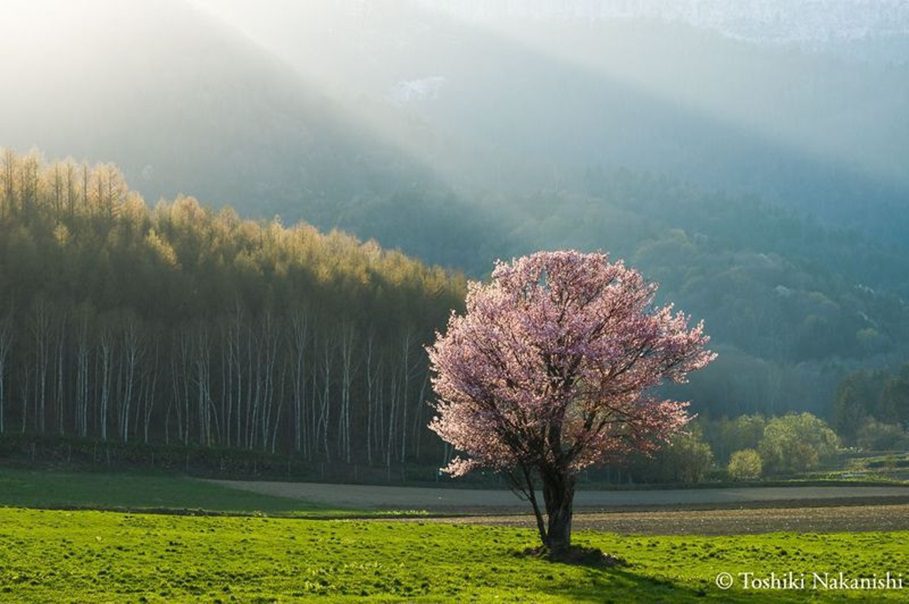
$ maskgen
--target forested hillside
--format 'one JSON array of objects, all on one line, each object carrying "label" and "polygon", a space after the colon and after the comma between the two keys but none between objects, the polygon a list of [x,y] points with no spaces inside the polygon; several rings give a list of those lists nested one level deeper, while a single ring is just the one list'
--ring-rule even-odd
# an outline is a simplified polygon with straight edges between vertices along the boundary
[{"label": "forested hillside", "polygon": [[[697,411],[719,415],[760,412],[765,414],[805,409],[829,418],[836,385],[849,371],[862,367],[882,367],[900,364],[909,352],[909,261],[899,245],[877,242],[857,228],[836,228],[807,214],[770,203],[757,196],[712,190],[669,177],[623,170],[590,169],[576,188],[541,189],[532,193],[479,197],[475,204],[488,229],[480,241],[468,240],[459,254],[470,262],[462,265],[473,275],[484,275],[495,257],[509,258],[541,249],[604,250],[627,261],[661,285],[660,296],[706,322],[714,346],[722,354],[714,364],[695,375],[679,396],[692,400]],[[394,213],[391,205],[364,201],[360,211],[349,218],[359,232],[377,233],[381,241],[398,241],[417,256],[445,262],[444,249],[434,246],[429,233],[436,224],[413,212]],[[416,191],[395,200],[405,209],[421,204],[447,221],[458,221],[458,214],[433,191]]]},{"label": "forested hillside", "polygon": [[[679,2],[584,3],[547,0],[490,5],[483,2],[402,2],[373,7],[346,0],[312,0],[302,7],[284,1],[280,22],[249,0],[200,2],[325,90],[361,101],[347,106],[410,155],[425,161],[447,183],[476,199],[475,185],[495,193],[481,210],[512,194],[554,188],[576,192],[586,170],[599,167],[654,173],[709,189],[751,193],[782,207],[811,213],[827,225],[858,227],[881,241],[904,244],[909,186],[909,126],[904,109],[909,88],[909,67],[904,50],[906,15],[890,2],[841,6],[785,4],[785,8],[723,0],[691,7]],[[729,29],[779,30],[796,23],[793,33],[826,40],[822,46],[766,41],[764,36],[735,35]],[[880,60],[865,60],[861,46],[883,38],[895,43],[892,54]],[[290,198],[268,199],[275,211],[287,216],[312,202]],[[360,231],[354,213],[343,214],[344,228]],[[837,21],[847,11],[855,19]],[[376,110],[384,99],[387,112]]]},{"label": "forested hillside", "polygon": [[605,249],[629,262],[661,285],[660,295],[694,316],[704,319],[720,357],[711,366],[695,375],[679,395],[691,399],[697,411],[720,415],[810,410],[828,418],[836,385],[849,370],[861,367],[895,366],[906,358],[909,315],[907,280],[909,261],[899,247],[878,244],[857,230],[826,226],[809,216],[748,196],[707,190],[666,177],[622,171],[607,172],[591,170],[582,191],[549,190],[511,199],[494,222],[509,226],[507,257],[537,249],[572,247],[589,250]]},{"label": "forested hillside", "polygon": [[[89,167],[71,162],[44,165],[37,155],[19,156],[3,154],[0,256],[0,313],[3,323],[0,351],[0,422],[4,431],[75,435],[90,438],[297,450],[308,457],[390,463],[428,454],[434,463],[440,443],[425,432],[427,387],[423,346],[463,297],[464,279],[336,232],[324,236],[311,227],[244,221],[231,210],[214,211],[187,197],[149,209],[112,165]],[[721,357],[677,395],[693,402],[693,410],[711,416],[809,409],[831,419],[836,384],[855,368],[895,366],[906,353],[909,313],[898,283],[886,284],[887,275],[909,270],[898,253],[870,244],[858,232],[833,232],[807,219],[751,198],[713,194],[663,178],[593,171],[584,193],[546,192],[515,199],[488,216],[506,235],[484,241],[511,256],[540,248],[608,249],[661,284],[660,296],[706,322]],[[374,227],[421,233],[413,213],[376,212]],[[473,272],[486,271],[483,246],[464,240],[460,252],[474,258]]]},{"label": "forested hillside", "polygon": [[293,452],[305,458],[391,464],[440,452],[441,443],[426,439],[428,384],[423,344],[464,298],[464,278],[337,232],[324,235],[309,226],[242,220],[230,209],[215,211],[186,196],[149,208],[112,165],[90,166],[69,161],[47,165],[36,155],[18,156],[6,150],[0,159],[0,432],[74,436],[102,441],[169,443]]},{"label": "forested hillside", "polygon": [[[338,227],[368,240],[385,234],[358,228],[363,205],[380,204],[387,217],[407,213],[426,225],[421,233],[394,232],[396,237],[379,239],[383,246],[411,250],[410,240],[431,241],[448,266],[459,266],[471,260],[459,253],[461,242],[478,242],[488,230],[436,176],[428,148],[451,149],[449,142],[427,134],[421,124],[387,107],[380,99],[333,95],[233,29],[201,12],[194,4],[181,0],[154,0],[150,2],[31,0],[0,9],[0,72],[0,79],[16,83],[14,93],[0,96],[0,145],[25,153],[36,147],[51,157],[67,157],[115,163],[136,190],[151,202],[187,193],[209,204],[234,207],[243,217],[268,219],[278,214],[290,223],[303,220],[325,231]],[[399,199],[427,191],[447,193],[439,203],[400,204]],[[402,148],[400,138],[425,139],[419,155]],[[459,218],[448,220],[439,210]]]},{"label": "forested hillside", "polygon": [[[779,43],[737,34],[688,19],[620,18],[544,0],[531,5],[565,17],[537,19],[523,2],[501,12],[425,2],[388,3],[372,8],[355,1],[279,2],[281,10],[264,11],[252,0],[138,2],[29,0],[0,20],[0,80],[17,83],[0,101],[0,145],[93,161],[113,161],[147,200],[190,194],[215,208],[233,207],[238,216],[203,211],[215,221],[302,220],[325,233],[335,229],[475,278],[486,276],[494,261],[542,249],[602,250],[626,260],[661,285],[660,295],[705,322],[721,357],[678,395],[712,416],[809,410],[830,420],[837,383],[854,370],[896,368],[909,356],[909,264],[905,234],[909,228],[909,123],[905,118],[909,65],[900,54],[848,53],[889,35],[880,24],[905,22],[867,5],[868,37],[831,38],[822,46]],[[235,311],[234,290],[252,290],[242,273],[206,272],[202,294],[169,293],[188,273],[176,272],[152,292],[82,268],[77,284],[98,284],[91,303],[104,310],[106,297],[130,294],[153,313],[176,307],[222,318]],[[128,274],[150,270],[113,255],[101,265]],[[58,236],[80,241],[87,235],[66,221]],[[804,9],[831,27],[833,16],[810,6]],[[166,229],[150,235],[178,248]],[[16,273],[30,287],[37,290],[37,276]],[[906,36],[894,32],[896,49]],[[181,271],[195,270],[181,257]]]}]

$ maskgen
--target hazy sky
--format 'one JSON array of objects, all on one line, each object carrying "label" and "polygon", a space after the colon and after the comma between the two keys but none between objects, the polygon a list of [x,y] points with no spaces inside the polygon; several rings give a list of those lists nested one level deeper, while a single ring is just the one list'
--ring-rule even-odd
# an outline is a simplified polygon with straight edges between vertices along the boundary
[{"label": "hazy sky", "polygon": [[[536,20],[658,18],[716,30],[733,37],[766,42],[820,44],[836,40],[848,40],[876,36],[904,35],[909,33],[909,2],[902,0],[735,0],[514,0],[495,2],[484,0],[341,0],[336,3],[352,16],[392,10],[394,5],[409,4],[478,22],[486,22],[528,18]],[[275,15],[292,22],[319,14],[311,2],[236,0],[191,0],[265,41],[271,38],[270,33],[280,33],[283,26],[275,21]]]},{"label": "hazy sky", "polygon": [[[280,130],[315,145],[326,111],[312,109],[318,97],[344,125],[384,141],[443,175],[505,174],[498,162],[523,165],[522,177],[599,165],[658,171],[726,186],[781,182],[782,190],[798,184],[802,160],[835,175],[854,174],[883,184],[909,181],[909,121],[906,65],[842,62],[841,57],[778,44],[785,39],[824,40],[852,51],[857,35],[891,59],[908,56],[890,42],[908,39],[909,2],[845,0],[681,1],[620,0],[608,2],[545,0],[496,2],[407,0],[191,0],[7,0],[0,3],[0,81],[14,82],[0,101],[0,143],[117,161],[140,176],[163,173],[160,156],[173,156],[176,142],[161,140],[155,157],[141,141],[196,132],[198,137],[254,129],[253,144],[263,153],[281,153],[309,167],[310,155],[280,146],[266,133]],[[194,152],[209,165],[225,160],[206,149]]]},{"label": "hazy sky", "polygon": [[[736,0],[529,0],[490,3],[478,0],[312,1],[194,0],[306,75],[330,87],[354,89],[394,100],[428,99],[443,102],[457,90],[458,75],[445,51],[456,46],[458,31],[473,31],[590,73],[592,77],[614,79],[689,110],[753,132],[756,136],[828,160],[862,164],[877,177],[900,178],[904,175],[904,161],[894,161],[892,146],[877,143],[895,134],[870,115],[854,112],[846,129],[868,131],[877,142],[857,143],[853,136],[843,136],[839,121],[850,108],[805,113],[806,104],[853,102],[853,82],[839,82],[844,99],[812,93],[802,99],[800,91],[814,86],[799,76],[799,70],[814,69],[797,56],[789,59],[782,55],[770,61],[778,74],[756,73],[766,68],[732,45],[728,57],[708,56],[684,38],[665,40],[635,37],[633,26],[622,25],[632,17],[682,22],[774,49],[782,42],[796,42],[803,46],[850,44],[856,39],[893,39],[909,32],[909,3],[905,0],[804,0],[759,0],[747,3]],[[567,19],[605,23],[588,31],[562,23]],[[392,49],[383,55],[372,54],[372,48]],[[873,159],[857,160],[853,153],[869,154]],[[421,38],[421,29],[432,33]]]}]

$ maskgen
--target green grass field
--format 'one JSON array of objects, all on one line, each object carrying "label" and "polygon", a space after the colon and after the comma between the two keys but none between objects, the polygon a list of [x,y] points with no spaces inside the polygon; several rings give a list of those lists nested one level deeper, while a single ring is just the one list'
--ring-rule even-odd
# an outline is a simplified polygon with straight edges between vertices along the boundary
[{"label": "green grass field", "polygon": [[233,489],[191,478],[165,474],[150,474],[70,472],[0,468],[0,505],[36,508],[67,508],[146,510],[203,510],[219,512],[262,512],[272,514],[329,513],[335,511],[297,500],[258,494]]},{"label": "green grass field", "polygon": [[35,469],[13,469],[0,467],[0,506],[45,509],[83,509],[92,510],[231,515],[262,514],[271,516],[315,518],[424,516],[427,512],[420,510],[385,510],[330,507],[297,499],[256,493],[230,488],[195,478],[168,474],[70,472]]},{"label": "green grass field", "polygon": [[[294,500],[236,491],[194,479],[163,475],[77,473],[0,469],[0,534],[0,602],[290,601],[317,596],[322,600],[515,601],[647,602],[662,601],[798,601],[808,595],[820,600],[905,600],[909,591],[744,591],[739,583],[727,592],[714,583],[719,572],[768,574],[842,572],[851,577],[909,571],[909,532],[814,534],[783,533],[745,536],[625,536],[600,532],[577,532],[575,541],[626,559],[631,566],[607,569],[565,565],[517,555],[537,542],[535,532],[518,528],[447,524],[425,520],[330,520],[317,517],[361,511],[324,509]],[[57,507],[145,510],[194,509],[247,514],[243,516],[197,516],[75,509],[24,509]]]},{"label": "green grass field", "polygon": [[[85,511],[45,511],[6,508],[0,511],[0,600],[45,602],[158,601],[287,601],[316,594],[331,600],[366,598],[381,601],[414,598],[424,601],[587,601],[594,602],[736,600],[803,600],[805,593],[722,591],[713,584],[717,572],[844,572],[851,575],[907,569],[909,533],[882,533],[807,535],[780,534],[728,537],[641,537],[581,532],[576,540],[627,559],[631,567],[598,570],[519,557],[515,553],[534,543],[534,533],[523,529],[380,520],[318,520],[241,517],[196,517]],[[877,591],[872,599],[905,600],[905,592]],[[817,592],[821,600],[834,600],[840,593]],[[868,599],[868,592],[845,594]]]}]

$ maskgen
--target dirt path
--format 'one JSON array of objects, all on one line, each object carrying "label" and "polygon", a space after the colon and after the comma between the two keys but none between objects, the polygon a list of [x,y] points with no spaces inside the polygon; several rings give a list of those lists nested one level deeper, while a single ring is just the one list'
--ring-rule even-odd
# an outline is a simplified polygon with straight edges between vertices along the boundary
[{"label": "dirt path", "polygon": [[[689,534],[712,535],[747,534],[787,531],[803,533],[909,530],[909,505],[904,504],[888,505],[862,505],[811,507],[731,509],[700,511],[681,510],[641,512],[582,513],[575,515],[572,527],[576,530],[592,530],[614,532],[625,534]],[[515,516],[477,516],[435,519],[441,522],[485,524],[533,528],[535,524],[532,515]]]},{"label": "dirt path", "polygon": [[[589,511],[627,509],[694,508],[768,507],[776,501],[799,506],[813,504],[830,505],[856,503],[872,504],[876,502],[909,503],[909,487],[888,486],[793,486],[787,487],[720,488],[606,491],[578,491],[575,502],[576,509]],[[234,481],[212,480],[217,484],[248,491],[297,499],[333,507],[368,508],[409,510],[418,509],[441,513],[465,513],[496,514],[525,512],[527,504],[507,490],[462,489],[252,481]]]}]

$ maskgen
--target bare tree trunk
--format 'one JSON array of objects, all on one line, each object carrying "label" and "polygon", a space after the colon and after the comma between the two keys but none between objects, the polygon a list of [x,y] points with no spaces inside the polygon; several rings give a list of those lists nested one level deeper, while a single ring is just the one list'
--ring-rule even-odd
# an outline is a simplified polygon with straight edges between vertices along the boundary
[{"label": "bare tree trunk", "polygon": [[120,416],[120,438],[124,443],[129,441],[129,421],[134,394],[136,377],[141,361],[142,354],[139,330],[135,318],[131,317],[124,324],[123,344],[124,376],[125,384]]},{"label": "bare tree trunk", "polygon": [[21,423],[21,433],[26,433],[29,402],[30,370],[32,369],[28,363],[22,363],[20,371],[22,375],[18,381],[20,385],[20,399],[22,408]]},{"label": "bare tree trunk", "polygon": [[271,453],[276,453],[276,445],[277,435],[280,423],[280,419],[285,398],[287,363],[282,363],[281,368],[281,374],[278,382],[280,389],[277,398],[277,406],[274,413],[274,419],[272,427],[271,442]]},{"label": "bare tree trunk", "polygon": [[390,469],[393,456],[397,410],[398,406],[398,386],[395,371],[390,377],[389,396],[389,410],[387,418],[388,426],[387,438],[385,444],[385,466]]},{"label": "bare tree trunk", "polygon": [[270,313],[266,313],[264,326],[266,350],[266,379],[265,383],[266,387],[264,400],[266,413],[262,427],[262,449],[268,449],[273,423],[276,427],[280,418],[280,407],[276,408],[276,388],[275,383],[278,358],[278,347],[280,339],[275,321]]},{"label": "bare tree trunk", "polygon": [[184,446],[188,446],[190,442],[191,437],[192,415],[190,409],[191,391],[191,385],[189,377],[192,371],[191,366],[192,343],[191,334],[185,331],[181,332],[179,357],[180,361],[179,371],[181,376],[180,383],[182,387],[181,397],[178,401],[178,406],[182,408],[182,415],[184,423],[182,436]]},{"label": "bare tree trunk", "polygon": [[39,300],[34,306],[32,326],[32,331],[35,347],[35,429],[41,434],[45,433],[48,366],[50,362],[49,344],[50,330],[50,310],[44,300]]},{"label": "bare tree trunk", "polygon": [[413,455],[416,459],[420,459],[420,453],[421,437],[427,422],[424,420],[424,411],[427,405],[425,399],[426,391],[429,381],[429,375],[427,371],[422,380],[415,408],[414,419],[412,429]]},{"label": "bare tree trunk", "polygon": [[552,468],[545,468],[540,470],[545,505],[548,523],[545,543],[552,552],[559,552],[571,547],[571,532],[573,512],[573,500],[575,489],[575,477],[566,471]]},{"label": "bare tree trunk", "polygon": [[232,396],[231,364],[229,360],[229,353],[227,344],[229,343],[229,335],[226,330],[222,330],[219,349],[220,355],[220,380],[221,384],[220,391],[220,410],[221,422],[219,426],[218,437],[218,441],[219,445],[230,448],[230,431],[231,419],[230,412]]},{"label": "bare tree trunk", "polygon": [[255,383],[255,389],[250,399],[251,407],[251,415],[248,416],[247,435],[248,448],[253,449],[256,444],[256,436],[258,432],[256,428],[259,422],[259,416],[261,412],[261,404],[264,387],[263,382],[263,347],[261,341],[256,341],[256,361],[255,366],[250,368],[250,381]]},{"label": "bare tree trunk", "polygon": [[88,331],[88,319],[84,315],[77,326],[76,359],[76,421],[78,435],[84,439],[88,434],[88,412],[90,357],[90,349]]},{"label": "bare tree trunk", "polygon": [[321,432],[321,438],[324,457],[326,462],[330,460],[330,455],[328,437],[328,432],[330,417],[330,395],[332,364],[332,353],[330,340],[326,336],[323,346],[322,373],[323,373],[322,392],[320,404],[320,410],[319,425]]},{"label": "bare tree trunk", "polygon": [[510,476],[512,481],[513,489],[517,491],[521,494],[531,503],[534,513],[539,536],[542,544],[548,544],[546,527],[536,494],[536,490],[531,469],[526,465],[522,463],[519,466],[520,475],[515,475],[513,472]]},{"label": "bare tree trunk", "polygon": [[[251,449],[253,446],[252,438],[253,438],[252,428],[254,419],[253,415],[256,402],[253,392],[254,381],[258,391],[258,380],[254,379],[253,350],[253,332],[251,328],[247,327],[247,389],[246,398],[247,402],[246,421],[244,428],[244,441],[247,448]],[[256,367],[259,364],[258,351],[256,354]]]},{"label": "bare tree trunk", "polygon": [[193,357],[193,371],[195,378],[197,407],[196,412],[199,424],[199,436],[201,445],[207,447],[211,445],[211,411],[212,407],[211,400],[210,365],[210,343],[205,326],[200,326],[196,329]]},{"label": "bare tree trunk", "polygon": [[55,398],[55,404],[57,415],[57,432],[61,437],[64,433],[64,422],[66,410],[66,400],[64,372],[65,366],[65,351],[66,330],[67,322],[65,316],[61,316],[58,326],[57,334],[56,357],[56,375]]},{"label": "bare tree trunk", "polygon": [[154,350],[148,370],[143,380],[145,388],[145,400],[143,410],[143,442],[148,445],[149,439],[149,431],[156,399],[156,394],[158,375],[159,342],[156,338]]},{"label": "bare tree trunk", "polygon": [[373,424],[374,422],[373,436],[375,451],[374,459],[381,463],[384,457],[384,452],[385,426],[384,422],[386,417],[384,409],[385,405],[384,388],[384,374],[382,370],[382,358],[379,357],[376,364],[375,375],[375,386],[373,390]]},{"label": "bare tree trunk", "polygon": [[[242,447],[242,432],[243,388],[243,370],[241,344],[242,330],[242,316],[239,302],[236,302],[236,310],[232,325],[232,335],[230,343],[231,349],[231,361],[236,370],[236,426],[235,443],[237,447]],[[234,390],[232,384],[230,389]]]},{"label": "bare tree trunk", "polygon": [[177,440],[183,442],[183,425],[181,407],[181,402],[178,360],[178,356],[175,350],[171,357],[170,370],[172,397],[167,409],[167,418],[165,422],[166,430],[166,443],[169,444],[169,419],[172,408],[176,416],[177,424]]},{"label": "bare tree trunk", "polygon": [[370,332],[366,344],[366,376],[367,394],[366,398],[367,414],[367,436],[366,440],[367,456],[367,464],[371,466],[373,461],[374,416],[374,406],[373,401],[375,381],[372,365],[373,360],[374,342],[374,333]]},{"label": "bare tree trunk", "polygon": [[299,452],[304,449],[304,441],[306,417],[305,413],[306,395],[306,347],[308,343],[308,316],[301,312],[294,316],[292,323],[292,334],[291,341],[294,361],[292,374],[293,392],[293,417],[294,451]]},{"label": "bare tree trunk", "polygon": [[[306,454],[308,460],[312,459],[316,453],[318,447],[319,419],[320,404],[316,404],[321,400],[319,393],[319,380],[318,378],[319,366],[313,366],[312,375],[310,380],[309,413],[309,419],[308,423],[309,431],[309,436],[304,442],[308,443]],[[314,343],[313,355],[317,354]]]},{"label": "bare tree trunk", "polygon": [[0,434],[5,433],[5,400],[6,394],[5,387],[6,367],[7,369],[6,361],[11,348],[13,340],[12,323],[12,313],[8,313],[0,322]]},{"label": "bare tree trunk", "polygon": [[351,389],[355,368],[353,362],[353,354],[356,338],[356,334],[353,325],[347,325],[342,328],[341,341],[341,407],[339,416],[338,429],[339,453],[347,463],[351,463],[351,415],[350,411],[351,401]]},{"label": "bare tree trunk", "polygon": [[112,372],[112,345],[110,333],[107,327],[102,327],[102,334],[100,344],[100,364],[101,374],[100,386],[101,390],[100,397],[100,426],[101,440],[106,442],[107,438],[108,411],[110,399],[111,380]]},{"label": "bare tree trunk", "polygon": [[[167,405],[165,413],[164,425],[165,435],[165,445],[170,445],[170,418],[172,410],[174,406],[174,399],[170,398]],[[174,383],[172,380],[172,386]]]},{"label": "bare tree trunk", "polygon": [[413,339],[413,333],[409,327],[404,334],[402,342],[402,357],[401,361],[403,370],[401,390],[401,409],[402,415],[400,428],[401,440],[401,444],[399,461],[403,464],[406,458],[407,442],[407,431],[408,401],[409,387],[412,376],[411,359],[411,347]]},{"label": "bare tree trunk", "polygon": [[192,335],[185,326],[175,335],[171,357],[171,387],[173,395],[173,402],[177,423],[177,440],[187,447],[191,436],[192,414],[190,410],[191,392],[191,384],[190,377],[193,371],[192,362]]}]

